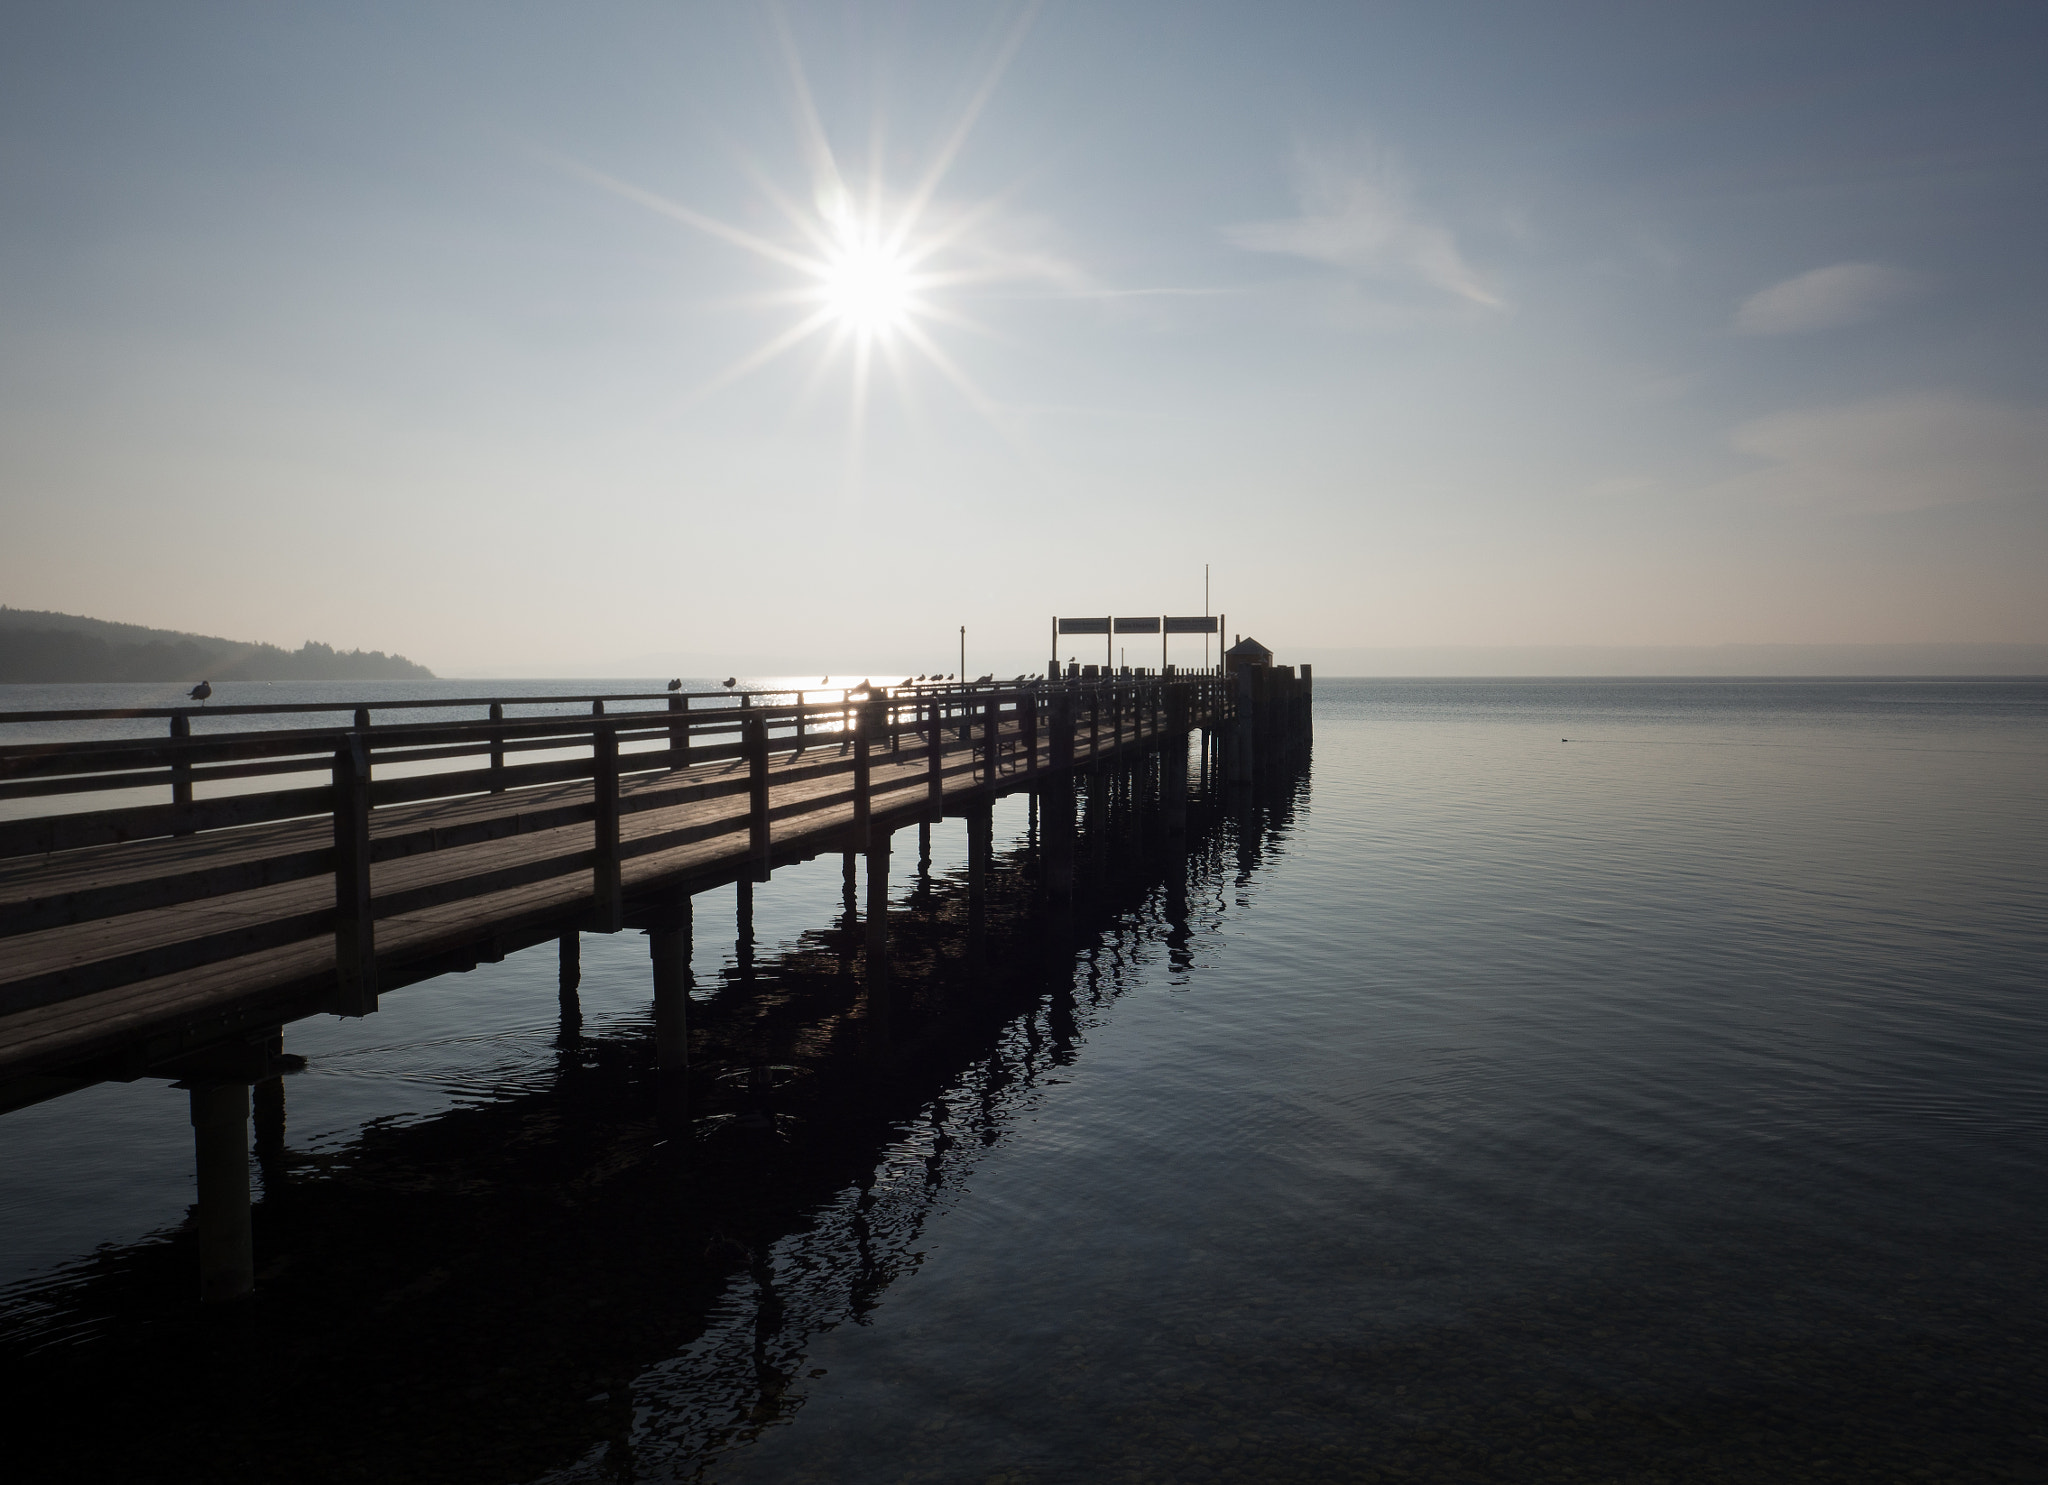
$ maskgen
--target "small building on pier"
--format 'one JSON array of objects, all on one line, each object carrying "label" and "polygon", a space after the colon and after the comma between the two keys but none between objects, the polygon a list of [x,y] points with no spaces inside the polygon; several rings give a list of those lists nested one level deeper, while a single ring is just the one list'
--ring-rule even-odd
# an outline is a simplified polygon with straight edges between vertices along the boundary
[{"label": "small building on pier", "polygon": [[1225,674],[1234,674],[1242,669],[1253,668],[1267,669],[1273,667],[1274,653],[1251,636],[1245,636],[1224,653]]}]

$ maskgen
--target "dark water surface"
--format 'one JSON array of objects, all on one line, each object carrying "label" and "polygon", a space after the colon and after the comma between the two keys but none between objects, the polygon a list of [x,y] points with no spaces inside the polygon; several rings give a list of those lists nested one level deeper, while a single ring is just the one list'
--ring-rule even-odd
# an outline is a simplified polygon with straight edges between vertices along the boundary
[{"label": "dark water surface", "polygon": [[293,1025],[287,1144],[259,1154],[258,1299],[231,1313],[200,1313],[185,1213],[192,1167],[183,1096],[158,1084],[110,1085],[0,1120],[0,1352],[21,1478],[500,1481],[1687,1480],[2048,1479],[2047,1194],[2048,684],[2015,682],[1323,682],[1312,762],[1196,810],[1184,852],[1105,784],[1090,805],[1098,884],[1068,923],[1036,907],[1024,800],[1005,801],[985,941],[970,935],[960,822],[938,826],[928,873],[908,831],[896,841],[892,996],[868,996],[836,858],[784,873],[756,891],[756,944],[733,942],[732,888],[698,899],[695,1057],[687,1122],[656,1091],[644,940],[585,937],[582,1026],[558,1024],[551,949],[397,993],[374,1018]]}]

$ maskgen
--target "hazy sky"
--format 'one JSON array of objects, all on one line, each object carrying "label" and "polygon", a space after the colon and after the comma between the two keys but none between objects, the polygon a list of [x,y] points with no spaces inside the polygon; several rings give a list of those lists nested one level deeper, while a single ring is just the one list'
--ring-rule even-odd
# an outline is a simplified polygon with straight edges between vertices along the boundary
[{"label": "hazy sky", "polygon": [[1206,560],[1218,609],[1275,646],[2048,640],[2048,11],[2037,4],[1286,4],[803,5],[26,5],[16,0],[0,55],[0,602],[243,637],[398,649],[444,672],[591,673],[693,654],[835,667],[946,660],[965,622],[979,655],[1038,655],[1049,612],[1199,612]]}]

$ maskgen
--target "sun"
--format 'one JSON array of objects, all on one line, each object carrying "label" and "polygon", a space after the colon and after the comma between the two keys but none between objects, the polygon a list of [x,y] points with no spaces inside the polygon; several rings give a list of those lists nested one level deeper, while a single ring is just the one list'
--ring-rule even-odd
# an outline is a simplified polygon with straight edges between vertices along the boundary
[{"label": "sun", "polygon": [[905,328],[916,311],[916,282],[908,256],[894,249],[875,232],[862,231],[847,234],[840,247],[823,261],[821,298],[832,320],[843,329],[863,338],[880,339]]}]

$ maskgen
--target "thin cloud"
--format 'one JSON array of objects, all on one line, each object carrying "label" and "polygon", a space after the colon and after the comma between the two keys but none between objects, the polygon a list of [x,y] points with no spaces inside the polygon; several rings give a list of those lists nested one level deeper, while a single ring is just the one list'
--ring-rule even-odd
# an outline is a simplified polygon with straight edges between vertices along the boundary
[{"label": "thin cloud", "polygon": [[1322,263],[1361,277],[1415,283],[1486,308],[1505,309],[1504,302],[1465,259],[1452,232],[1417,208],[1409,181],[1391,152],[1366,143],[1340,155],[1298,145],[1291,172],[1302,215],[1285,220],[1239,224],[1223,228],[1225,239],[1246,250],[1287,255]]},{"label": "thin cloud", "polygon": [[1740,425],[1730,434],[1733,447],[1765,462],[1764,467],[1731,483],[1728,491],[1797,503],[1876,512],[1921,510],[1972,502],[2048,497],[2048,420],[2040,411],[1972,400],[1948,393],[1926,392],[1873,398],[1845,405],[1775,414]]},{"label": "thin cloud", "polygon": [[1811,270],[1762,290],[1746,299],[1737,310],[1735,326],[1741,333],[1757,335],[1795,334],[1845,327],[1873,319],[1917,287],[1915,275],[1874,263],[1845,262]]}]

